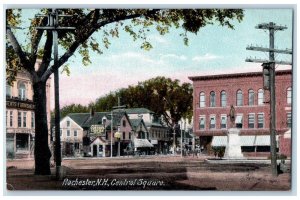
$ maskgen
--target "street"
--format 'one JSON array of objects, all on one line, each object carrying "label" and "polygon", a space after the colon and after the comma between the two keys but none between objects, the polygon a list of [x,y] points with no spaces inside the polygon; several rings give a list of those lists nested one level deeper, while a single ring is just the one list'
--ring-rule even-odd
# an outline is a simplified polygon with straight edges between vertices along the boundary
[{"label": "street", "polygon": [[290,173],[284,173],[275,178],[270,174],[270,165],[260,163],[248,164],[224,164],[208,163],[204,161],[205,157],[194,157],[190,156],[186,157],[174,156],[145,156],[141,157],[98,158],[66,159],[62,161],[66,174],[65,178],[59,181],[55,180],[55,166],[51,168],[52,176],[34,176],[34,160],[7,160],[7,186],[8,190],[149,190],[210,190],[233,191],[250,191],[289,190],[291,185],[290,178]]}]

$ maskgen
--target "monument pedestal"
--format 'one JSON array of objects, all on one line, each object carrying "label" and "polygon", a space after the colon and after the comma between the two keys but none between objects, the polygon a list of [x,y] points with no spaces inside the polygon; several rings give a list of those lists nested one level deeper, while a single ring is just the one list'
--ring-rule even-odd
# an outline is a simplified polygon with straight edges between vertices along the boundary
[{"label": "monument pedestal", "polygon": [[244,159],[243,155],[241,151],[240,133],[240,130],[236,128],[231,128],[228,130],[227,139],[227,143],[224,156],[224,159]]}]

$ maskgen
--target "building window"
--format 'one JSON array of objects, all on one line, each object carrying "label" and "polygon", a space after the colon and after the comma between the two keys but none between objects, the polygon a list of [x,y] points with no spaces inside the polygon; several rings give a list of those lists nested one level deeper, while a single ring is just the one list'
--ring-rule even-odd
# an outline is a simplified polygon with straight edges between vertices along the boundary
[{"label": "building window", "polygon": [[67,137],[70,137],[70,130],[67,130]]},{"label": "building window", "polygon": [[263,105],[264,103],[264,90],[263,89],[259,89],[258,92],[258,105]]},{"label": "building window", "polygon": [[12,96],[11,91],[11,86],[10,85],[6,85],[6,97],[10,97],[9,98]]},{"label": "building window", "polygon": [[26,124],[27,112],[23,112],[23,127],[26,127]]},{"label": "building window", "polygon": [[33,112],[31,112],[31,127],[34,128],[35,124],[35,118],[34,117],[35,113]]},{"label": "building window", "polygon": [[238,90],[236,95],[237,105],[238,106],[243,106],[243,95],[241,90]]},{"label": "building window", "polygon": [[24,100],[25,100],[26,96],[26,92],[24,91],[26,91],[25,84],[24,83],[20,83],[19,86],[18,90],[19,94],[18,95],[19,99]]},{"label": "building window", "polygon": [[200,107],[205,107],[205,94],[206,93],[202,92],[200,94]]},{"label": "building window", "polygon": [[235,122],[236,126],[236,128],[243,128],[243,115],[239,114],[236,116]]},{"label": "building window", "polygon": [[62,137],[62,130],[60,130],[60,137]]},{"label": "building window", "polygon": [[210,94],[210,107],[215,107],[216,106],[215,101],[216,103],[215,99],[216,101],[216,96],[214,91],[213,90]]},{"label": "building window", "polygon": [[21,112],[18,112],[18,127],[21,127],[22,125],[22,117],[21,114],[22,116]]},{"label": "building window", "polygon": [[77,137],[77,130],[74,130],[74,137]]},{"label": "building window", "polygon": [[216,121],[215,116],[211,116],[210,119],[210,129],[215,129],[216,128],[215,124],[216,126]]},{"label": "building window", "polygon": [[255,114],[249,114],[248,117],[248,128],[254,128],[255,120]]},{"label": "building window", "polygon": [[226,107],[227,105],[227,96],[225,91],[222,91],[221,94],[221,107]]},{"label": "building window", "polygon": [[225,115],[221,115],[221,128],[227,128],[227,116]]},{"label": "building window", "polygon": [[287,104],[291,104],[292,102],[292,89],[290,86],[287,90]]},{"label": "building window", "polygon": [[6,111],[6,126],[8,126],[8,111]]},{"label": "building window", "polygon": [[129,140],[131,140],[131,132],[129,132]]},{"label": "building window", "polygon": [[265,114],[262,113],[258,114],[258,128],[264,128],[264,115]]},{"label": "building window", "polygon": [[292,127],[292,123],[291,112],[288,112],[286,116],[287,116],[287,127],[290,128]]},{"label": "building window", "polygon": [[122,121],[123,127],[126,127],[126,120],[124,120]]},{"label": "building window", "polygon": [[205,116],[201,116],[200,118],[199,125],[199,129],[205,129]]},{"label": "building window", "polygon": [[248,91],[248,104],[249,106],[253,106],[254,104],[254,92],[252,89]]},{"label": "building window", "polygon": [[13,127],[13,111],[10,111],[10,127]]},{"label": "building window", "polygon": [[70,127],[70,121],[67,121],[67,127]]},{"label": "building window", "polygon": [[123,140],[125,140],[126,134],[127,133],[123,132]]}]

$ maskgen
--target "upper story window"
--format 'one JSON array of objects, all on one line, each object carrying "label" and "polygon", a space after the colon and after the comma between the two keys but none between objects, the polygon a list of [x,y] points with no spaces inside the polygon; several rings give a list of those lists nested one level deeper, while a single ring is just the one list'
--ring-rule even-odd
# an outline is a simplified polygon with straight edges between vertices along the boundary
[{"label": "upper story window", "polygon": [[70,137],[70,130],[67,130],[67,137]]},{"label": "upper story window", "polygon": [[62,135],[62,128],[60,131],[60,138]]},{"label": "upper story window", "polygon": [[21,127],[22,125],[22,116],[21,112],[18,112],[18,127]]},{"label": "upper story window", "polygon": [[248,117],[248,128],[254,128],[255,120],[255,114],[249,114]]},{"label": "upper story window", "polygon": [[291,104],[292,102],[292,89],[293,88],[289,87],[287,89],[287,104]]},{"label": "upper story window", "polygon": [[205,116],[200,116],[199,121],[199,129],[205,129]]},{"label": "upper story window", "polygon": [[254,92],[251,88],[248,92],[248,104],[249,106],[253,106],[254,104]]},{"label": "upper story window", "polygon": [[125,140],[126,134],[127,133],[123,132],[123,140]]},{"label": "upper story window", "polygon": [[77,137],[77,130],[74,130],[74,137]]},{"label": "upper story window", "polygon": [[34,128],[35,124],[35,117],[34,119],[35,113],[33,112],[31,112],[31,127]]},{"label": "upper story window", "polygon": [[243,115],[241,114],[237,114],[235,121],[236,127],[239,128],[243,128]]},{"label": "upper story window", "polygon": [[258,128],[264,128],[264,115],[265,114],[261,113],[257,115],[258,117]]},{"label": "upper story window", "polygon": [[11,86],[10,85],[6,85],[6,97],[11,97],[12,95]]},{"label": "upper story window", "polygon": [[213,90],[210,94],[210,107],[215,107],[216,105],[216,96],[214,91]]},{"label": "upper story window", "polygon": [[199,106],[201,107],[205,107],[205,94],[206,93],[202,92],[200,94],[200,100],[199,104],[200,102]]},{"label": "upper story window", "polygon": [[243,106],[243,94],[241,90],[238,90],[236,94],[236,99],[237,103],[236,101],[237,105],[238,106]]},{"label": "upper story window", "polygon": [[215,129],[216,127],[216,121],[215,116],[211,116],[210,119],[210,129]]},{"label": "upper story window", "polygon": [[67,121],[67,127],[70,127],[70,121]]},{"label": "upper story window", "polygon": [[264,103],[264,90],[263,89],[259,89],[258,92],[258,105],[263,105]]},{"label": "upper story window", "polygon": [[26,88],[24,83],[20,83],[18,89],[18,95],[19,99],[24,100],[26,99]]},{"label": "upper story window", "polygon": [[227,96],[225,91],[222,91],[221,94],[221,107],[226,107],[227,105]]},{"label": "upper story window", "polygon": [[126,120],[124,120],[122,121],[123,127],[126,127]]},{"label": "upper story window", "polygon": [[10,127],[13,127],[13,111],[10,111],[10,122],[9,123]]},{"label": "upper story window", "polygon": [[288,112],[286,116],[287,117],[286,121],[287,119],[286,123],[287,121],[287,127],[290,128],[292,127],[292,119],[291,112]]},{"label": "upper story window", "polygon": [[227,128],[227,116],[225,115],[221,115],[221,128]]}]

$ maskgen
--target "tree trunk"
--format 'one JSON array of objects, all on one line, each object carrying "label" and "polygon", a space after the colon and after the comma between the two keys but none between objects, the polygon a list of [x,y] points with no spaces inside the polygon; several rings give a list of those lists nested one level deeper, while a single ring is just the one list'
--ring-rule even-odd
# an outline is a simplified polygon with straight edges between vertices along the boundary
[{"label": "tree trunk", "polygon": [[44,82],[36,82],[38,83],[34,83],[33,88],[34,92],[35,114],[35,147],[34,151],[35,161],[35,174],[38,175],[49,175],[51,174],[50,167],[50,160],[51,154],[48,144],[49,146],[49,141],[47,121],[47,112],[46,103],[47,99],[46,94],[46,83]]}]

